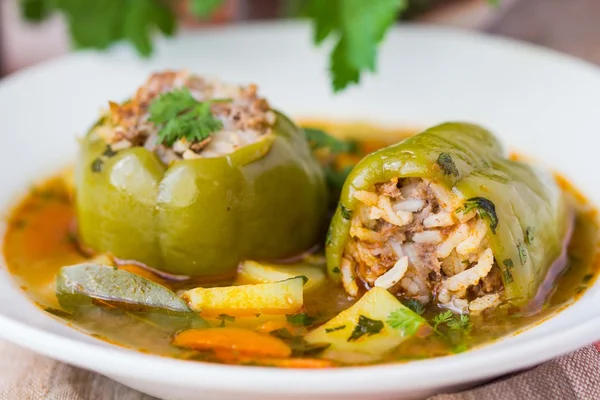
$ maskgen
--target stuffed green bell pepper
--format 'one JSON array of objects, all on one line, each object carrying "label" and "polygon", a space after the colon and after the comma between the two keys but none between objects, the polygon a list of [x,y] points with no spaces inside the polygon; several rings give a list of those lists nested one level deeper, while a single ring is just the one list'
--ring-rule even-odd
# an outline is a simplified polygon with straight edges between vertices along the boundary
[{"label": "stuffed green bell pepper", "polygon": [[82,141],[75,173],[75,193],[79,235],[83,245],[97,251],[110,252],[119,259],[136,261],[170,274],[211,277],[233,275],[240,260],[248,259],[278,259],[293,256],[313,246],[319,239],[327,203],[325,185],[321,170],[312,157],[302,131],[284,115],[271,109],[265,99],[257,97],[255,85],[243,86],[229,85],[181,72],[166,72],[153,75],[130,100],[122,104],[110,103],[110,108]]},{"label": "stuffed green bell pepper", "polygon": [[364,288],[383,287],[403,298],[413,299],[425,304],[433,301],[455,312],[477,314],[506,302],[522,307],[535,297],[550,268],[564,251],[572,216],[564,196],[552,176],[521,162],[507,159],[500,144],[492,134],[478,126],[464,123],[447,123],[432,128],[392,146],[377,151],[362,159],[347,178],[336,213],[331,223],[326,245],[327,261],[330,276],[342,282],[347,292],[355,297]]}]

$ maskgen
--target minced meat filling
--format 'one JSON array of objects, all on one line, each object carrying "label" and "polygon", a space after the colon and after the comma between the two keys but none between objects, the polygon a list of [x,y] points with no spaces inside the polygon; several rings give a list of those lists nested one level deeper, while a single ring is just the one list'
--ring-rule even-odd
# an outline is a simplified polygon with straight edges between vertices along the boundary
[{"label": "minced meat filling", "polygon": [[[225,83],[191,74],[186,71],[167,71],[154,74],[141,86],[130,100],[122,104],[112,103],[105,115],[105,123],[95,130],[103,137],[114,151],[136,146],[143,146],[155,152],[166,164],[178,159],[221,156],[232,152],[241,147],[255,142],[271,130],[277,118],[266,99],[258,96],[256,85],[241,86]],[[170,146],[158,143],[158,127],[149,120],[149,108],[153,101],[161,94],[185,87],[198,102],[214,99],[227,99],[210,104],[210,113],[222,123],[222,129],[200,141],[188,142],[185,138],[177,140]]]},{"label": "minced meat filling", "polygon": [[344,286],[349,294],[356,295],[358,291],[357,279],[363,282],[369,287],[383,287],[401,296],[415,299],[425,304],[435,299],[442,307],[461,313],[471,312],[475,314],[497,306],[501,301],[503,284],[487,239],[487,225],[475,210],[464,213],[464,200],[440,185],[418,178],[402,178],[375,185],[375,191],[358,191],[353,194],[359,205],[351,220],[350,239],[345,249],[341,266]]}]

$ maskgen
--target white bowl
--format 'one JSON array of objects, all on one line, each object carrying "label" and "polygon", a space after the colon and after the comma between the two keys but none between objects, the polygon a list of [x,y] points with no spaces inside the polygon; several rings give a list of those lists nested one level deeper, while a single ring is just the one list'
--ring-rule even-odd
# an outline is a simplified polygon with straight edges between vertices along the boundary
[{"label": "white bowl", "polygon": [[[6,210],[32,181],[71,161],[76,151],[75,136],[85,131],[108,99],[122,99],[143,81],[149,71],[164,68],[185,68],[239,82],[256,81],[274,105],[294,115],[369,120],[390,124],[427,125],[448,120],[469,120],[490,127],[510,147],[543,160],[566,175],[598,205],[600,198],[598,159],[600,115],[600,72],[590,65],[553,52],[518,43],[464,32],[435,28],[404,26],[390,33],[381,50],[377,75],[366,77],[362,86],[335,97],[331,92],[326,71],[326,51],[311,48],[309,26],[287,23],[270,25],[252,25],[183,35],[172,41],[161,41],[156,56],[151,61],[140,61],[126,47],[117,47],[108,54],[78,53],[22,71],[0,82],[0,130],[2,137],[0,160],[3,187],[0,193],[0,205]],[[95,371],[148,394],[167,399],[354,399],[393,399],[418,398],[444,390],[452,390],[540,363],[600,339],[600,286],[595,284],[577,303],[531,330],[464,354],[409,363],[319,371],[230,366],[181,361],[139,353],[100,342],[54,320],[31,304],[2,268],[0,272],[0,336],[53,358]]]}]

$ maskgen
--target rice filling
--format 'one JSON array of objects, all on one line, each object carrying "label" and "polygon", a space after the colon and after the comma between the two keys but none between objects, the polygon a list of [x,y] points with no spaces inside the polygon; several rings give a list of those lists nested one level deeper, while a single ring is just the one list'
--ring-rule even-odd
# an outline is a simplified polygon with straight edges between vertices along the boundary
[{"label": "rice filling", "polygon": [[[129,101],[119,104],[111,102],[108,110],[103,113],[104,123],[96,128],[96,132],[106,141],[111,151],[116,151],[138,146],[146,148],[156,153],[165,164],[182,159],[217,157],[229,154],[238,149],[258,141],[271,132],[276,120],[276,115],[265,98],[259,97],[257,93],[258,87],[253,84],[245,86],[224,83],[218,80],[201,77],[184,71],[167,71],[153,74],[137,91]],[[203,140],[190,142],[184,138],[177,140],[170,146],[159,142],[158,132],[160,127],[149,121],[149,109],[152,102],[162,94],[184,88],[188,89],[193,98],[200,102],[214,99],[225,100],[211,103],[209,112],[222,123],[222,128]]]},{"label": "rice filling", "polygon": [[477,314],[498,306],[503,300],[503,283],[487,237],[488,224],[474,209],[464,213],[464,200],[459,194],[449,191],[442,186],[420,178],[398,178],[376,185],[373,191],[358,191],[353,194],[359,204],[351,219],[350,237],[344,251],[343,285],[349,294],[356,295],[360,280],[366,288],[383,287],[400,297],[415,299],[425,304],[436,300],[441,307],[457,312]]}]

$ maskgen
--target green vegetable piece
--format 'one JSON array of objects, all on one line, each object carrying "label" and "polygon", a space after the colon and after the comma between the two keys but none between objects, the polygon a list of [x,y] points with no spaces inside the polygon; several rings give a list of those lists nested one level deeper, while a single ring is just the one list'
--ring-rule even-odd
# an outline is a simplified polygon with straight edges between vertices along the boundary
[{"label": "green vegetable piece", "polygon": [[407,6],[407,2],[402,0],[387,0],[369,1],[355,0],[333,1],[310,0],[307,7],[309,17],[313,20],[314,30],[314,40],[316,44],[321,44],[331,34],[339,37],[338,41],[331,54],[330,67],[333,89],[337,92],[345,88],[349,85],[359,83],[362,70],[375,71],[376,52],[379,43],[393,24],[399,12]]},{"label": "green vegetable piece", "polygon": [[60,304],[66,311],[73,311],[82,306],[97,304],[103,304],[134,311],[161,311],[171,313],[192,313],[185,301],[164,286],[127,271],[97,264],[80,264],[61,268],[57,277],[56,292]]},{"label": "green vegetable piece", "polygon": [[345,207],[344,205],[340,205],[340,209],[342,217],[347,220],[348,220],[351,218],[351,214],[352,214],[350,210]]},{"label": "green vegetable piece", "polygon": [[98,158],[97,158],[92,162],[91,167],[91,171],[95,173],[98,173],[102,171],[102,167],[104,163],[102,159]]},{"label": "green vegetable piece", "polygon": [[472,328],[472,324],[468,315],[459,315],[461,316],[457,319],[453,319],[447,322],[447,325],[450,329],[462,332],[463,333],[469,333]]},{"label": "green vegetable piece", "polygon": [[[75,170],[75,200],[80,238],[83,244],[100,252],[109,252],[121,259],[134,259],[152,267],[172,274],[194,276],[232,276],[241,261],[251,259],[281,259],[298,254],[310,248],[320,240],[327,206],[327,190],[322,172],[317,162],[312,156],[302,130],[282,114],[276,113],[277,118],[271,133],[257,142],[240,148],[225,156],[177,161],[166,167],[154,153],[143,147],[134,147],[121,150],[113,157],[105,158],[101,172],[92,172],[89,165],[106,150],[106,144],[94,127],[82,142]],[[164,121],[173,116],[173,109],[161,102],[152,104],[156,121]],[[182,106],[189,105],[184,91],[175,96]],[[172,131],[165,133],[165,140],[173,140]]]},{"label": "green vegetable piece", "polygon": [[411,336],[415,335],[422,326],[427,324],[426,320],[419,315],[408,308],[403,307],[396,310],[390,314],[386,321],[389,326],[395,329],[403,330],[404,335]]},{"label": "green vegetable piece", "polygon": [[354,328],[351,334],[347,341],[355,341],[359,339],[365,335],[369,336],[377,334],[383,329],[384,325],[382,321],[376,320],[371,319],[363,315],[359,316],[358,324]]},{"label": "green vegetable piece", "polygon": [[153,101],[149,108],[150,116],[149,120],[162,128],[158,131],[159,143],[163,143],[171,146],[177,139],[185,139],[189,142],[199,141],[200,142],[223,128],[222,122],[211,114],[211,104],[222,100],[214,99],[203,102],[199,102],[195,100],[187,87],[162,94]]},{"label": "green vegetable piece", "polygon": [[434,325],[433,327],[434,331],[438,332],[439,334],[438,328],[439,326],[447,323],[452,320],[453,316],[452,312],[449,310],[444,312],[437,315],[433,320]]},{"label": "green vegetable piece", "polygon": [[476,198],[471,198],[466,201],[465,206],[464,212],[466,213],[476,208],[482,218],[487,218],[490,222],[490,227],[491,231],[495,234],[499,221],[496,212],[494,203],[487,199],[482,197],[474,197]]},{"label": "green vegetable piece", "polygon": [[355,141],[343,140],[330,135],[320,129],[305,127],[303,129],[310,146],[313,150],[318,149],[327,148],[332,154],[349,153],[357,152],[357,144]]},{"label": "green vegetable piece", "polygon": [[344,329],[347,326],[345,325],[341,325],[336,327],[330,328],[325,328],[325,332],[328,333],[329,333]]},{"label": "green vegetable piece", "polygon": [[223,0],[191,0],[191,10],[194,15],[200,18],[207,19],[211,17],[219,7],[223,4]]},{"label": "green vegetable piece", "polygon": [[[551,265],[561,254],[568,226],[571,222],[571,213],[563,191],[559,188],[551,174],[518,161],[508,159],[496,138],[486,130],[478,126],[465,123],[446,123],[434,127],[391,146],[376,151],[363,158],[354,168],[345,182],[335,214],[330,223],[331,240],[326,248],[327,266],[330,277],[339,282],[342,277],[333,270],[339,267],[349,237],[351,222],[348,218],[360,204],[353,194],[362,190],[371,191],[376,184],[386,182],[396,178],[413,177],[429,180],[457,193],[467,200],[461,212],[475,209],[488,224],[487,239],[501,270],[507,299],[513,306],[524,306],[536,295]],[[458,174],[446,174],[437,162],[441,153],[449,154]],[[526,244],[526,231],[528,227],[535,227],[535,239]],[[502,260],[511,260],[516,264],[512,267],[505,265]]]},{"label": "green vegetable piece", "polygon": [[288,322],[294,325],[306,326],[310,326],[314,323],[315,319],[314,317],[310,317],[308,314],[304,313],[299,313],[301,314],[290,315],[286,315],[286,318]]},{"label": "green vegetable piece", "polygon": [[527,260],[527,251],[524,244],[522,243],[518,243],[517,246],[518,251],[521,264],[524,265],[526,264]]},{"label": "green vegetable piece", "polygon": [[409,299],[405,301],[404,300],[403,304],[415,313],[419,315],[422,315],[425,311],[425,306],[419,301],[415,299]]},{"label": "green vegetable piece", "polygon": [[440,167],[445,175],[453,175],[457,177],[459,176],[459,172],[451,157],[448,153],[442,152],[437,158],[436,162]]},{"label": "green vegetable piece", "polygon": [[534,237],[535,229],[532,227],[527,227],[525,233],[525,242],[526,244],[530,244],[534,241]]}]

